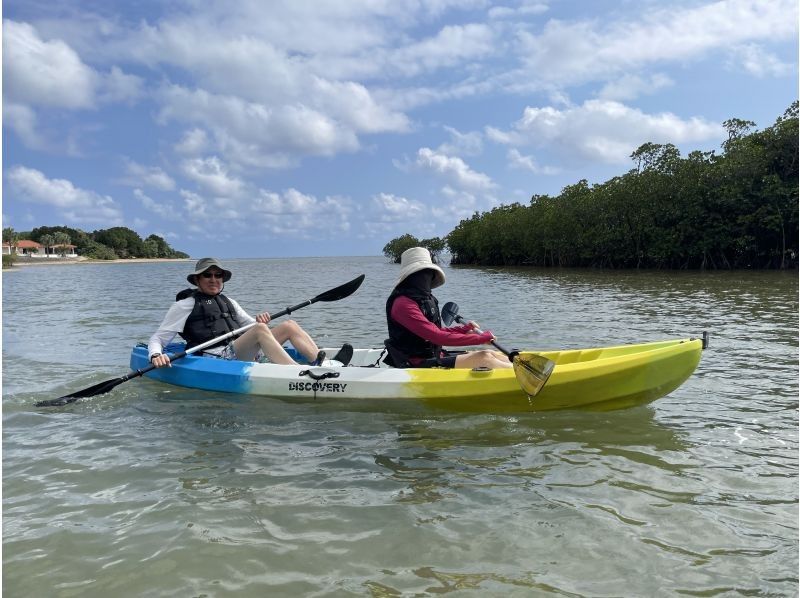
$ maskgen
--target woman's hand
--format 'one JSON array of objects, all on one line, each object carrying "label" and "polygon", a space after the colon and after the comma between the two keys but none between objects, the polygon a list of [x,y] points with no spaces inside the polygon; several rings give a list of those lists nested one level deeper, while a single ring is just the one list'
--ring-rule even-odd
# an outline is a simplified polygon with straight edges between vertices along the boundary
[{"label": "woman's hand", "polygon": [[153,365],[157,368],[165,367],[171,367],[171,362],[170,358],[166,355],[162,354],[159,354],[152,357],[150,361],[152,365]]},{"label": "woman's hand", "polygon": [[255,318],[257,322],[265,324],[269,323],[271,318],[268,312],[264,312],[260,314],[258,314]]}]

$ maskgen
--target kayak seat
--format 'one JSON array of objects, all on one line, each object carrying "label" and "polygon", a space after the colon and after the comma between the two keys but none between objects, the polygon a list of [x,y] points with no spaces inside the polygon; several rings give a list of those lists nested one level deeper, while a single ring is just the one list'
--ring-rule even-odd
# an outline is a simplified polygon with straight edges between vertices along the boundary
[{"label": "kayak seat", "polygon": [[[384,344],[387,354],[383,361],[391,367],[400,368],[409,368],[413,367],[420,368],[445,367],[450,367],[452,366],[443,364],[438,357],[427,359],[416,365],[412,365],[408,355],[398,349],[391,343],[390,339],[385,339]],[[443,351],[448,356],[456,355],[466,353],[466,351]]]},{"label": "kayak seat", "polygon": [[353,346],[349,343],[344,343],[341,348],[336,354],[332,360],[340,362],[343,366],[347,366],[352,359],[354,351]]},{"label": "kayak seat", "polygon": [[391,367],[400,368],[405,368],[412,367],[406,354],[398,349],[392,344],[390,339],[384,339],[384,345],[387,351],[387,355],[383,360],[384,363]]}]

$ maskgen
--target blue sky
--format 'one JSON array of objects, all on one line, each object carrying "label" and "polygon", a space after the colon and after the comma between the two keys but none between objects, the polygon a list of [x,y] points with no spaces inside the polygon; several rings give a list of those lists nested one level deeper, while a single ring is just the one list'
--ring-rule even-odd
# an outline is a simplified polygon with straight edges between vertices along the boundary
[{"label": "blue sky", "polygon": [[153,232],[194,257],[378,255],[389,240],[407,232],[421,238],[446,235],[464,218],[508,202],[528,202],[532,194],[554,194],[583,178],[598,184],[633,167],[629,154],[644,142],[673,143],[683,152],[718,149],[726,136],[722,122],[733,117],[755,121],[759,129],[771,125],[798,96],[798,8],[796,0],[547,1],[417,0],[310,1],[204,0],[171,1],[20,0],[3,2],[3,225],[22,231],[38,226],[63,224],[88,231],[126,225],[145,237]]}]

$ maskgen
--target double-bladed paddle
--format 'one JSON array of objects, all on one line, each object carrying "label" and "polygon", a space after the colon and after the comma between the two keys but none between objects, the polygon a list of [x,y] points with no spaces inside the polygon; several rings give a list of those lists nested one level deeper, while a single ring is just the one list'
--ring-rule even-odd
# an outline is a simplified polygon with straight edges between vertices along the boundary
[{"label": "double-bladed paddle", "polygon": [[[521,356],[518,351],[509,351],[500,346],[496,341],[492,340],[490,344],[507,356],[512,363],[515,375],[521,387],[530,397],[534,397],[540,392],[552,373],[555,363],[542,355],[533,355]],[[442,320],[445,326],[450,326],[454,320],[460,323],[466,323],[465,319],[458,314],[458,305],[452,302],[448,302],[443,307],[441,312]],[[475,328],[476,332],[481,333],[480,329]]]},{"label": "double-bladed paddle", "polygon": [[[156,368],[153,364],[120,377],[108,380],[76,392],[56,399],[41,401],[34,404],[38,407],[62,406],[81,399],[106,393],[121,384],[131,379],[138,377]],[[335,288],[322,293],[313,298],[309,299],[271,315],[270,319],[274,319],[288,314],[317,302],[328,302],[337,301],[353,294],[360,287],[365,277],[364,273],[351,281]],[[240,335],[257,324],[254,322],[184,351],[170,356],[170,360],[173,362],[186,356]]]}]

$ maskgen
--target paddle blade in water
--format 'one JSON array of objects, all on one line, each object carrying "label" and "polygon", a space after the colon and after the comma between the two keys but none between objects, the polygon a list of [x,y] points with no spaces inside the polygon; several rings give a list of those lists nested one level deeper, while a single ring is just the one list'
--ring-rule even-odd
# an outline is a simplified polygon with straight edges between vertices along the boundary
[{"label": "paddle blade in water", "polygon": [[81,398],[85,398],[107,393],[114,388],[128,379],[128,377],[123,377],[105,381],[100,383],[68,395],[63,396],[56,399],[41,401],[34,404],[38,407],[62,406],[76,401]]},{"label": "paddle blade in water", "polygon": [[516,355],[513,359],[513,368],[518,381],[523,390],[527,393],[529,397],[534,397],[540,392],[549,378],[556,363],[540,355],[525,355],[527,356]]}]

